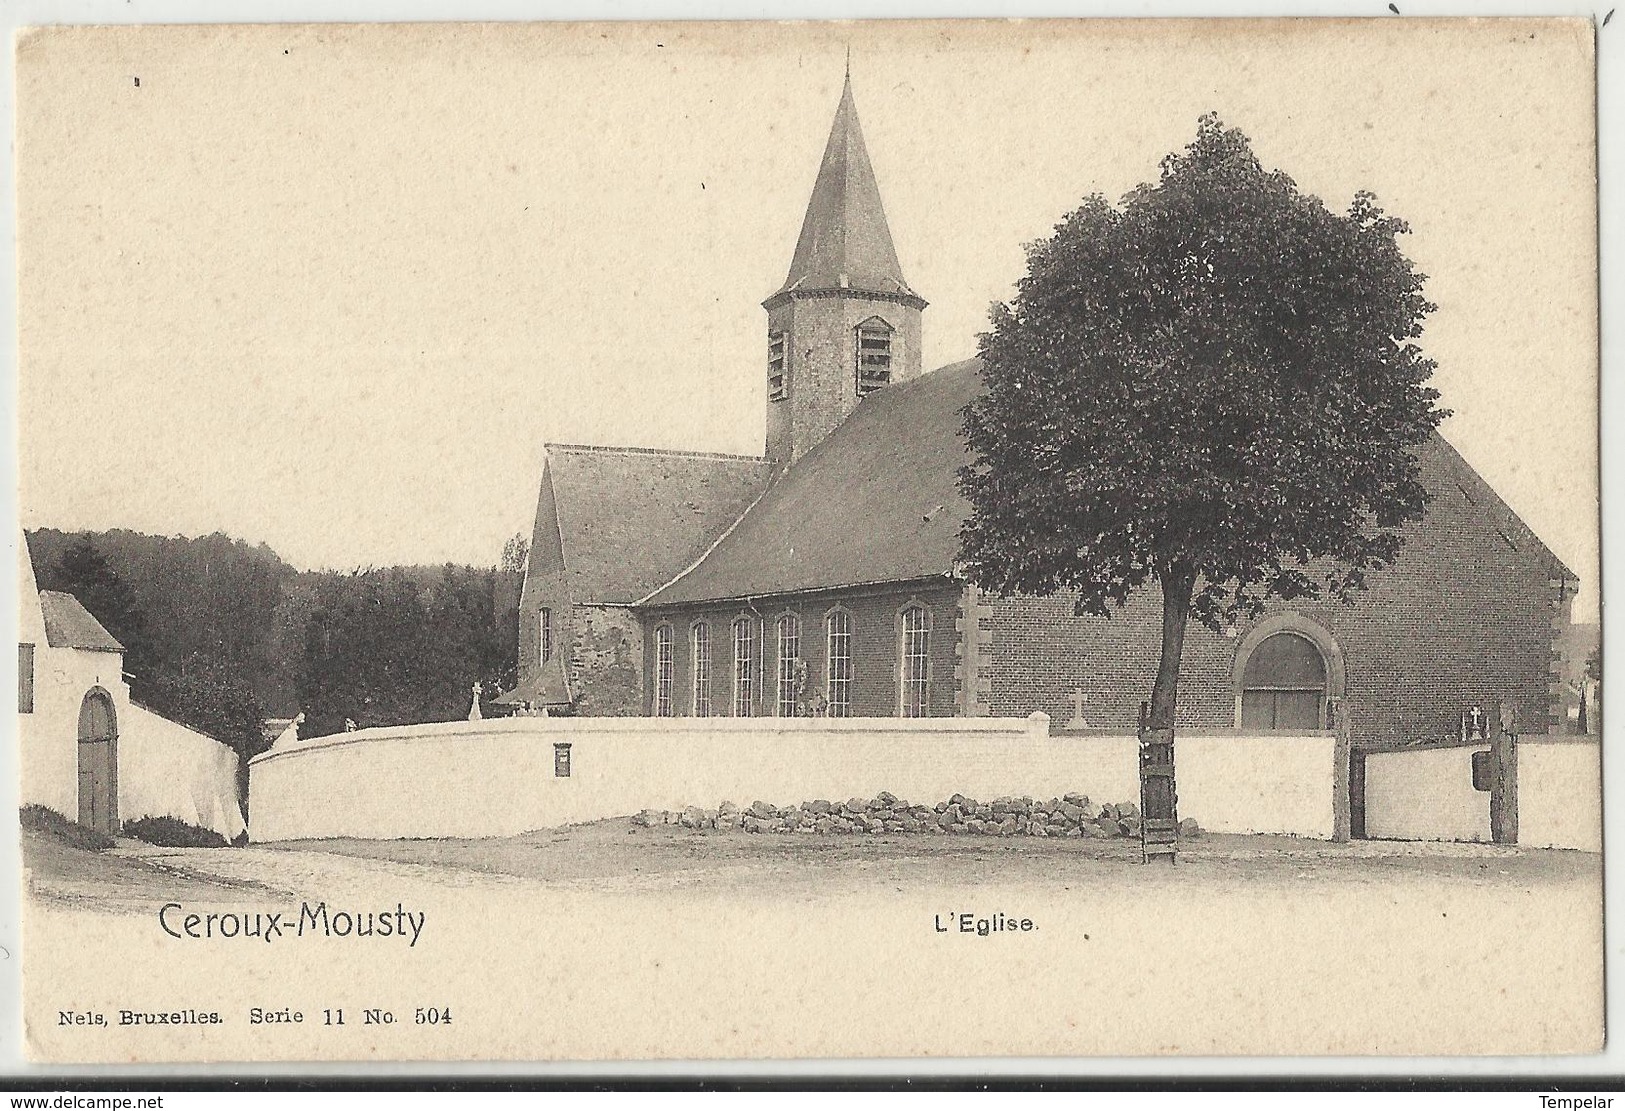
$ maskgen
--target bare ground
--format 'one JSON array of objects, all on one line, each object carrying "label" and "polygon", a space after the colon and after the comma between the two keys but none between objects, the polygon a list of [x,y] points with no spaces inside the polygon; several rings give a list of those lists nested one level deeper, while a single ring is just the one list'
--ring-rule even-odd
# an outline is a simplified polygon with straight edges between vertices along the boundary
[{"label": "bare ground", "polygon": [[[844,888],[997,883],[1053,885],[1057,890],[1124,883],[1138,887],[1211,883],[1264,889],[1301,886],[1303,881],[1362,886],[1418,881],[1536,890],[1545,886],[1600,882],[1601,858],[1595,854],[1474,844],[1362,841],[1341,844],[1276,836],[1207,835],[1183,843],[1179,865],[1141,864],[1138,841],[911,835],[782,835],[690,830],[677,826],[638,827],[621,818],[506,838],[294,841],[248,849],[165,849],[126,840],[104,855],[85,852],[36,834],[24,834],[24,854],[33,894],[47,900],[114,910],[129,904],[146,906],[157,893],[199,901],[238,899],[252,893],[290,895],[299,875],[321,871],[318,854],[419,870],[539,882],[545,886],[623,892],[670,889],[813,894],[837,884]],[[292,882],[276,858],[305,860]]]},{"label": "bare ground", "polygon": [[[326,853],[537,880],[547,884],[650,890],[669,885],[730,887],[821,887],[832,881],[891,883],[991,882],[1081,884],[1123,881],[1138,885],[1174,879],[1166,862],[1142,866],[1138,841],[927,835],[784,835],[688,830],[678,826],[637,827],[624,820],[611,820],[500,839],[372,840],[340,839],[290,842],[274,846],[279,850]],[[1472,884],[1505,883],[1523,886],[1599,879],[1601,857],[1591,854],[1482,845],[1367,841],[1339,844],[1286,837],[1209,835],[1183,843],[1177,881],[1183,885],[1204,877],[1215,881],[1290,885],[1308,875],[1336,883],[1370,884],[1405,878]]]},{"label": "bare ground", "polygon": [[[26,999],[32,1048],[55,1060],[268,1058],[457,1059],[1185,1053],[1545,1053],[1594,1051],[1602,1041],[1601,858],[1592,854],[1483,846],[1211,836],[1187,844],[1179,866],[1139,865],[1133,841],[921,836],[762,835],[637,828],[622,819],[498,840],[324,841],[230,849],[159,849],[129,842],[98,856],[27,837]],[[424,915],[421,939],[283,939],[274,944],[178,939],[162,930],[156,912],[167,900],[219,911],[297,913],[300,899],[358,912],[408,910]],[[454,1006],[455,1028],[247,1027],[248,1007],[397,1007],[404,1015],[423,1005]],[[61,1008],[219,1007],[227,1026],[151,1033],[138,1043],[119,1031],[59,1026]],[[966,936],[958,916],[1000,914],[1036,923],[1032,932]]]},{"label": "bare ground", "polygon": [[283,892],[250,879],[232,879],[217,874],[208,867],[209,854],[232,851],[227,849],[191,850],[199,866],[189,866],[176,852],[121,839],[113,850],[97,853],[70,846],[46,834],[24,830],[21,840],[29,892],[37,898],[69,906],[110,911],[149,907],[155,895],[203,901]]}]

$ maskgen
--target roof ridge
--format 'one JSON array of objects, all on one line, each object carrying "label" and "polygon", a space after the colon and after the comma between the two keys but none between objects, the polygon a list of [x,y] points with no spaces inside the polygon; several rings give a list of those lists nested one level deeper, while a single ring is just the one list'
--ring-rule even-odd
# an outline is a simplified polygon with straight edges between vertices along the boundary
[{"label": "roof ridge", "polygon": [[675,457],[753,462],[767,462],[766,455],[748,455],[732,453],[617,445],[597,445],[543,442],[544,451],[615,454],[671,456]]}]

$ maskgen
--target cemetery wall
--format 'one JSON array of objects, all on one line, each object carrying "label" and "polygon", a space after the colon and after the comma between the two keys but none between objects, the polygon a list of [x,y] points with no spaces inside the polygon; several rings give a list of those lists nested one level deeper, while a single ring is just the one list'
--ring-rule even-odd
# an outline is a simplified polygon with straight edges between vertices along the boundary
[{"label": "cemetery wall", "polygon": [[1602,851],[1602,772],[1599,736],[1547,737],[1532,741],[1518,741],[1519,845],[1540,848],[1563,848]]},{"label": "cemetery wall", "polygon": [[[255,758],[251,765],[251,836],[258,841],[348,836],[365,838],[502,836],[634,813],[765,800],[786,805],[819,798],[837,800],[888,792],[917,802],[937,802],[959,793],[982,799],[1026,795],[1045,798],[1078,791],[1101,803],[1138,802],[1137,743],[1133,736],[1051,735],[1046,716],[1021,719],[782,719],[520,718],[371,729],[300,741]],[[1180,739],[1182,814],[1217,832],[1275,832],[1327,838],[1333,834],[1335,737],[1325,734],[1302,737],[1193,736]],[[569,775],[561,773],[562,745],[568,745]]]}]

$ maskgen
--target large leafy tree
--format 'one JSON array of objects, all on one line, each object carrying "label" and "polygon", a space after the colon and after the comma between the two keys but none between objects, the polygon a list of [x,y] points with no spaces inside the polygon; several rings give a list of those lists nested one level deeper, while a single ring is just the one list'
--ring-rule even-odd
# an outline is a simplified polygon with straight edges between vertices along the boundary
[{"label": "large leafy tree", "polygon": [[980,347],[986,391],[963,414],[973,461],[959,476],[972,510],[961,532],[961,562],[975,583],[1000,594],[1075,592],[1077,613],[1104,615],[1153,582],[1163,600],[1162,653],[1150,696],[1150,727],[1171,741],[1184,634],[1191,617],[1214,630],[1259,613],[1267,598],[1349,597],[1402,546],[1401,526],[1421,515],[1426,500],[1414,451],[1445,416],[1427,382],[1435,366],[1415,344],[1431,305],[1423,296],[1423,280],[1396,244],[1408,227],[1360,192],[1341,216],[1258,162],[1245,136],[1209,114],[1189,147],[1162,160],[1160,181],[1134,189],[1118,206],[1093,195],[1028,251],[1029,270],[1010,305],[996,304]]}]

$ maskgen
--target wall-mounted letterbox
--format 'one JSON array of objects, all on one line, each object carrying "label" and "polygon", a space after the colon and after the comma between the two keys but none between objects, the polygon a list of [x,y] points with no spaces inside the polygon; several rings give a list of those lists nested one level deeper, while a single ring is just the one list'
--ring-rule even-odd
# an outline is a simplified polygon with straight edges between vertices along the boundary
[{"label": "wall-mounted letterbox", "polygon": [[1472,779],[1474,790],[1488,792],[1493,789],[1493,783],[1495,764],[1493,751],[1480,751],[1473,753],[1471,757]]},{"label": "wall-mounted letterbox", "polygon": [[571,773],[571,744],[567,742],[555,742],[554,747],[554,773],[556,777],[569,777]]}]

